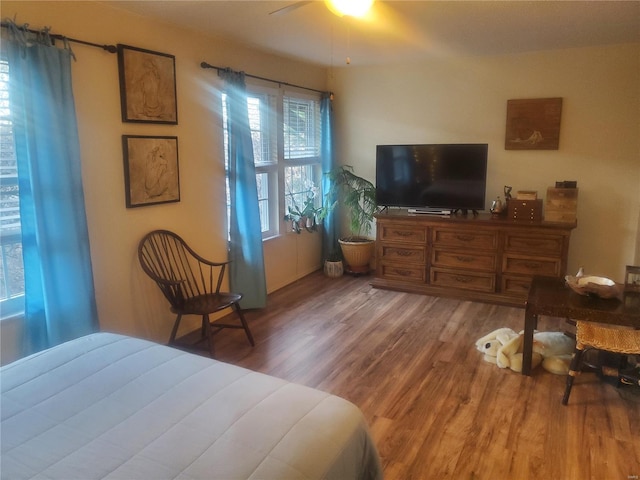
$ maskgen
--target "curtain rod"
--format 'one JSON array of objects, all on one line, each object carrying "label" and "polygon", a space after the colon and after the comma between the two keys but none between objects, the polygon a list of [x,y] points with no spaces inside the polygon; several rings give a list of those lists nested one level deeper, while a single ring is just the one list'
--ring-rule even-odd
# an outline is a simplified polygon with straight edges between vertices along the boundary
[{"label": "curtain rod", "polygon": [[[332,95],[332,92],[325,91],[302,86],[272,79],[245,73],[245,76],[252,78],[274,83],[281,85],[299,88],[302,89],[319,93]],[[200,66],[204,69],[216,69],[217,71],[226,70],[226,68],[217,66],[211,65],[206,62],[201,62]]]},{"label": "curtain rod", "polygon": [[[69,37],[59,34],[53,34],[47,32],[48,36],[54,39],[61,40],[65,40],[71,42],[77,43],[100,48],[110,53],[116,53],[118,48],[114,45],[102,45],[73,38]],[[35,30],[22,27],[18,26],[19,30],[37,34],[43,33],[43,30]],[[0,25],[3,28],[9,28],[13,25],[5,22],[1,22]]]}]

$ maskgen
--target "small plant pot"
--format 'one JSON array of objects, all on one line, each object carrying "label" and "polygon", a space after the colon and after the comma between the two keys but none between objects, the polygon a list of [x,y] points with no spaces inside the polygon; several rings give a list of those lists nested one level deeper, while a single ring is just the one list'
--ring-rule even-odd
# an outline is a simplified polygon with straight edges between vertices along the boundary
[{"label": "small plant pot", "polygon": [[332,261],[326,260],[324,263],[324,273],[327,277],[336,278],[342,276],[344,272],[343,263],[341,260],[337,261]]}]

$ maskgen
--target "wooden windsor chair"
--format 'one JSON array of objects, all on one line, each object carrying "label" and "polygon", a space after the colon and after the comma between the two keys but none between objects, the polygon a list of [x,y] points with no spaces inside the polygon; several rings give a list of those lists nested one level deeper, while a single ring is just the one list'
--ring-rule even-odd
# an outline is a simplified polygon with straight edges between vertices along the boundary
[{"label": "wooden windsor chair", "polygon": [[[239,303],[242,298],[242,293],[224,292],[220,290],[228,262],[213,262],[203,258],[190,248],[180,236],[167,230],[155,230],[145,235],[139,243],[138,255],[143,271],[154,280],[170,304],[171,311],[177,315],[168,344],[175,346],[186,346],[175,341],[181,319],[185,315],[198,315],[202,317],[202,325],[200,331],[200,340],[188,347],[192,347],[207,340],[210,357],[214,354],[213,336],[225,328],[244,329],[250,344],[254,346],[254,340]],[[227,323],[215,320],[210,322],[210,315],[227,308],[234,309],[239,319],[239,324]]]}]

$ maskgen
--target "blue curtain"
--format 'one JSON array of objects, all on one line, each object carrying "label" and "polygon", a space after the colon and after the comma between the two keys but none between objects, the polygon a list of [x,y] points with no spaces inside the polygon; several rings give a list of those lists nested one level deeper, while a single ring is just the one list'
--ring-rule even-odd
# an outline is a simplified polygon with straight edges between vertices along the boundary
[{"label": "blue curtain", "polygon": [[262,240],[261,226],[252,140],[249,123],[247,97],[244,73],[226,69],[219,72],[220,77],[225,81],[225,91],[227,95],[228,132],[229,158],[230,222],[229,228],[230,232],[229,257],[231,262],[229,268],[231,290],[243,293],[242,308],[261,308],[266,306],[267,293]]},{"label": "blue curtain", "polygon": [[[321,141],[321,163],[323,175],[322,182],[322,190],[325,194],[330,191],[331,185],[328,176],[323,174],[334,169],[336,165],[333,147],[333,123],[332,94],[328,93],[323,93],[321,100],[321,130],[322,134]],[[331,209],[330,213],[323,219],[322,240],[322,261],[340,254],[340,248],[338,243],[337,222],[337,215],[335,209]]]},{"label": "blue curtain", "polygon": [[71,78],[71,50],[53,47],[46,33],[36,37],[15,29],[11,39],[3,40],[9,66],[9,99],[14,132],[18,174],[25,286],[25,324],[24,353],[29,354],[98,330],[98,324],[81,174],[79,143]]}]

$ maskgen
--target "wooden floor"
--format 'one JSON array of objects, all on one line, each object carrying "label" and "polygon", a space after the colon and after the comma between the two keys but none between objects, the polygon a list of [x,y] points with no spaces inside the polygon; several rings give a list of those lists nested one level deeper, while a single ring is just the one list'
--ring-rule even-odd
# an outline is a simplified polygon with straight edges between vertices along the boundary
[{"label": "wooden floor", "polygon": [[[257,344],[252,349],[241,331],[225,331],[216,337],[216,358],[338,395],[355,403],[364,412],[381,456],[386,479],[518,479],[638,479],[640,475],[640,398],[636,395],[621,395],[620,389],[599,380],[593,373],[583,373],[576,381],[567,407],[561,405],[565,377],[553,375],[538,367],[529,378],[484,362],[474,345],[476,339],[499,327],[523,328],[523,309],[373,289],[367,277],[330,279],[317,272],[270,295],[267,309],[246,314]],[[542,319],[538,322],[540,330],[562,330],[566,326],[558,319]]]}]

